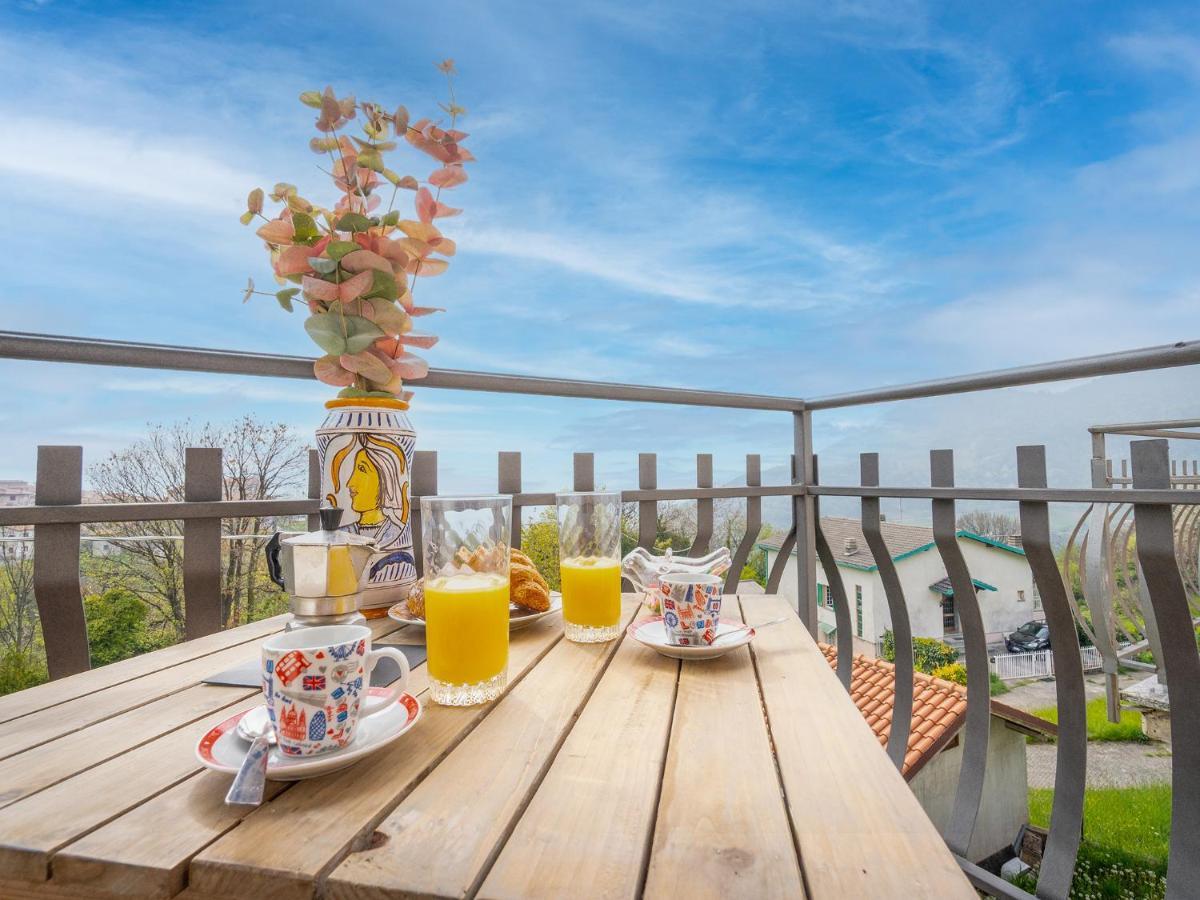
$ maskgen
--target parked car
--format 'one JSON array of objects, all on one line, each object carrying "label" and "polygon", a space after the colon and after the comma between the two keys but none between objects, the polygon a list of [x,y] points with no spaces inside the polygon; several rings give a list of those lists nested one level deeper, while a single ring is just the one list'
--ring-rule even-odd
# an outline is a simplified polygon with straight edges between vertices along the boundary
[{"label": "parked car", "polygon": [[1050,648],[1050,633],[1047,624],[1042,621],[1029,621],[1005,637],[1005,645],[1010,653],[1018,653],[1038,651]]}]

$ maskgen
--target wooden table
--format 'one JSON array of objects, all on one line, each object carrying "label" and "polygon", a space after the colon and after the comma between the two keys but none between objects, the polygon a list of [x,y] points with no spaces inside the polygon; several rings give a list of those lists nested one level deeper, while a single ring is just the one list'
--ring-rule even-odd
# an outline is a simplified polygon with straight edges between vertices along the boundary
[{"label": "wooden table", "polygon": [[[790,621],[764,629],[753,643],[714,661],[678,663],[627,639],[600,646],[563,641],[557,616],[513,634],[507,694],[487,707],[447,708],[428,703],[418,725],[396,744],[344,771],[304,783],[269,785],[269,803],[249,813],[223,804],[230,777],[202,770],[193,754],[198,737],[210,726],[260,701],[252,689],[202,685],[199,680],[256,654],[257,641],[283,627],[283,617],[256,623],[0,698],[0,897],[332,897],[749,897],[976,897],[935,830],[784,599],[748,595],[726,600],[725,617],[758,622],[791,613]],[[421,640],[421,633],[382,619],[371,626],[381,643]],[[423,666],[413,671],[414,693],[424,695],[428,680]],[[623,601],[624,622],[639,613],[634,597]]]}]

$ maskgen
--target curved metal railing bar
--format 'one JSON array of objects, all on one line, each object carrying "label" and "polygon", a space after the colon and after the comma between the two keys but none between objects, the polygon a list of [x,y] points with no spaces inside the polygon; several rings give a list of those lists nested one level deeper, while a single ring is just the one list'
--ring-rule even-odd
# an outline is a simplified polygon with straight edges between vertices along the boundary
[{"label": "curved metal railing bar", "polygon": [[[1050,830],[1037,883],[1037,896],[1049,900],[1066,900],[1071,884],[1081,835],[1086,768],[1086,725],[1083,669],[1074,618],[1051,546],[1048,503],[1022,502],[1020,508],[1023,546],[1043,599],[1043,609],[1049,629],[1056,679],[1056,695],[1059,717],[1055,780]],[[1046,484],[1045,448],[1041,446],[1017,447],[1018,481],[1022,487],[1044,488]]]},{"label": "curved metal railing bar", "polygon": [[[779,553],[772,567],[767,580],[766,592],[770,594],[778,593],[787,562],[796,546],[796,522],[794,516],[791,526],[781,542]],[[791,457],[791,464],[792,482],[796,481],[800,461],[794,453]],[[797,567],[799,567],[800,559],[798,555],[797,560]]]},{"label": "curved metal railing bar", "polygon": [[[956,503],[951,499],[933,499],[932,504],[932,523],[934,539],[951,582],[957,610],[961,621],[967,669],[967,708],[962,761],[952,813],[945,834],[947,843],[955,853],[967,856],[978,815],[986,770],[990,725],[990,684],[986,636],[974,584],[957,538]],[[935,450],[930,452],[931,481],[932,487],[954,487],[953,450]]]},{"label": "curved metal railing bar", "polygon": [[[893,559],[882,535],[882,521],[879,498],[865,497],[861,501],[861,516],[864,535],[877,567],[888,604],[894,641],[894,705],[887,746],[887,753],[898,769],[902,771],[912,724],[914,663],[911,630],[906,601]],[[877,453],[862,453],[860,457],[860,480],[864,486],[878,485],[879,480],[879,457]]]},{"label": "curved metal railing bar", "polygon": [[[1170,673],[1170,720],[1172,735],[1172,812],[1166,898],[1173,900],[1195,896],[1195,887],[1200,881],[1200,661],[1187,599],[1175,554],[1175,541],[1171,507],[1138,504],[1135,510],[1137,552],[1159,628],[1163,656],[1159,659],[1160,669]],[[1134,487],[1155,487],[1169,483],[1168,442],[1161,440],[1131,441]]]},{"label": "curved metal railing bar", "polygon": [[[696,501],[696,532],[694,540],[688,552],[688,556],[701,556],[708,552],[712,538],[714,526],[714,500],[710,498],[701,498]],[[713,454],[696,454],[697,488],[711,488],[713,484]]]},{"label": "curved metal railing bar", "polygon": [[[828,582],[827,598],[831,595],[836,620],[837,675],[844,688],[849,692],[852,684],[853,656],[853,627],[849,603],[842,577],[821,525],[819,499],[814,504],[814,536],[815,552]],[[818,460],[814,454],[812,471],[814,482],[818,477]]]},{"label": "curved metal railing bar", "polygon": [[[746,496],[746,521],[744,534],[732,557],[730,570],[725,577],[724,593],[734,593],[737,589],[742,571],[757,541],[761,528],[761,497]],[[761,483],[761,457],[757,454],[746,454],[746,487],[758,487]]]}]

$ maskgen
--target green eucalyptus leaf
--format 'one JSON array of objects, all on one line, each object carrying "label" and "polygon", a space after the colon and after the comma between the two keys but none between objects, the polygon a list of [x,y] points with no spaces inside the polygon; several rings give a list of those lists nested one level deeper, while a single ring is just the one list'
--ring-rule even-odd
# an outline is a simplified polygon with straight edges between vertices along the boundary
[{"label": "green eucalyptus leaf", "polygon": [[288,312],[293,312],[292,298],[299,294],[299,289],[295,288],[290,288],[275,292],[276,298],[280,306]]},{"label": "green eucalyptus leaf", "polygon": [[314,108],[320,108],[322,104],[322,96],[320,92],[316,91],[304,91],[299,96],[300,101],[307,106]]},{"label": "green eucalyptus leaf", "polygon": [[326,246],[326,252],[332,260],[339,261],[345,256],[362,248],[357,243],[350,241],[333,241]]},{"label": "green eucalyptus leaf", "polygon": [[370,220],[366,217],[357,213],[346,213],[337,220],[335,227],[338,231],[361,232],[366,232],[371,226]]},{"label": "green eucalyptus leaf", "polygon": [[382,217],[381,224],[388,226],[396,226],[400,219],[400,214],[399,210],[393,210]]},{"label": "green eucalyptus leaf", "polygon": [[382,174],[385,168],[382,155],[377,151],[372,150],[360,153],[357,158],[357,166]]},{"label": "green eucalyptus leaf", "polygon": [[397,299],[399,292],[397,282],[393,276],[378,269],[372,269],[372,287],[361,296],[365,299],[378,298],[389,300]]},{"label": "green eucalyptus leaf", "polygon": [[318,273],[327,275],[333,273],[337,268],[338,264],[337,260],[323,257],[308,257],[308,264]]},{"label": "green eucalyptus leaf", "polygon": [[255,213],[248,211],[239,216],[239,222],[243,225],[247,225],[253,221]]},{"label": "green eucalyptus leaf", "polygon": [[375,392],[370,392],[354,386],[349,386],[339,391],[337,396],[344,399],[349,398],[359,398],[373,396]]},{"label": "green eucalyptus leaf", "polygon": [[304,324],[305,330],[318,346],[328,354],[338,356],[347,352],[347,341],[342,329],[338,315],[330,313],[319,313],[309,317]]},{"label": "green eucalyptus leaf", "polygon": [[319,239],[320,233],[316,223],[312,216],[302,212],[292,212],[292,222],[295,234],[294,239],[295,243],[310,244]]}]

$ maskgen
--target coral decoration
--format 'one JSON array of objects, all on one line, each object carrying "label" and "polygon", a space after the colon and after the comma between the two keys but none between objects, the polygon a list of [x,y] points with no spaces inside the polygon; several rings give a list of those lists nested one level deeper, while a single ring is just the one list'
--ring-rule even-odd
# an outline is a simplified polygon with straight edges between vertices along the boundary
[{"label": "coral decoration", "polygon": [[[413,332],[412,318],[443,311],[440,307],[415,306],[413,299],[418,278],[444,274],[457,250],[456,242],[442,234],[433,221],[458,215],[462,210],[441,203],[441,194],[468,181],[465,164],[476,159],[462,144],[468,135],[454,127],[466,111],[456,104],[453,88],[454,63],[447,59],[436,66],[448,78],[449,102],[438,104],[448,117],[448,128],[426,117],[411,123],[405,106],[388,113],[378,104],[337,97],[331,88],[300,94],[300,102],[319,111],[315,126],[320,135],[310,140],[310,149],[328,159],[328,172],[340,194],[332,209],[324,209],[299,196],[294,185],[279,182],[268,196],[261,188],[251,191],[241,222],[248,226],[256,217],[265,221],[256,233],[265,243],[280,291],[259,291],[250,279],[243,300],[255,295],[273,296],[284,310],[291,313],[298,294],[309,310],[304,329],[325,354],[316,361],[313,374],[322,382],[342,388],[338,397],[410,397],[403,384],[427,375],[428,364],[408,348],[431,348],[439,339],[433,334]],[[386,167],[383,156],[398,146],[389,136],[399,137],[439,163],[424,182]],[[399,190],[414,191],[414,219],[403,219],[395,206]],[[360,119],[363,139],[339,133],[354,119]],[[273,219],[263,213],[267,197],[282,206]],[[383,201],[387,185],[392,187],[385,209]]]}]

